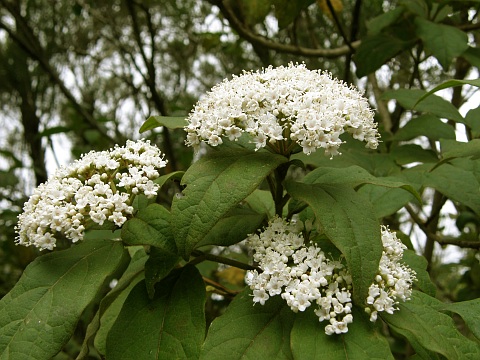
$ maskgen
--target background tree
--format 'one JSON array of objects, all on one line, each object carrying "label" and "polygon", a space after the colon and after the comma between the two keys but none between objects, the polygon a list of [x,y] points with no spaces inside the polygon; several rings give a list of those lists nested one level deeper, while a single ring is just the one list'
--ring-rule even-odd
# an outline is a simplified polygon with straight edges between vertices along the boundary
[{"label": "background tree", "polygon": [[[0,233],[1,293],[5,294],[14,284],[22,270],[37,254],[34,250],[13,246],[15,218],[33,188],[46,180],[49,173],[45,158],[56,159],[60,163],[90,150],[106,149],[127,139],[145,136],[159,144],[169,161],[168,172],[187,169],[192,159],[191,151],[183,146],[184,136],[182,130],[159,127],[139,135],[138,130],[149,116],[186,116],[199,97],[224,78],[246,70],[303,61],[309,69],[327,69],[337,77],[362,88],[375,110],[383,141],[376,154],[368,154],[355,147],[344,150],[343,155],[331,161],[323,156],[298,156],[311,170],[321,166],[344,168],[355,164],[377,177],[395,176],[412,184],[422,197],[422,205],[402,189],[379,188],[365,183],[358,190],[374,202],[377,216],[386,224],[405,233],[404,242],[427,259],[430,277],[437,287],[437,297],[453,302],[478,298],[480,294],[479,235],[480,228],[479,115],[476,82],[467,80],[477,78],[480,59],[477,43],[479,34],[478,1],[420,0],[391,1],[275,0],[132,1],[111,0],[99,2],[85,0],[59,1],[40,0],[30,1],[0,0],[0,90],[2,127],[0,197],[1,210]],[[238,285],[232,277],[213,268],[203,270],[214,280],[227,286]],[[210,301],[207,305],[211,319],[224,310],[221,302]],[[441,98],[434,94],[422,99],[426,92],[447,81]],[[397,357],[409,356],[410,347],[401,346]],[[444,258],[453,252],[461,260],[452,262]]]}]

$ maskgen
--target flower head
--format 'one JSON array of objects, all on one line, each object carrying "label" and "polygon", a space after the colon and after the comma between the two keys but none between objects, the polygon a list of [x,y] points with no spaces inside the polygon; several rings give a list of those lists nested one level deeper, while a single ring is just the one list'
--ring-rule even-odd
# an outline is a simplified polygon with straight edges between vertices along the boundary
[{"label": "flower head", "polygon": [[86,154],[69,166],[61,168],[45,183],[36,188],[33,194],[25,204],[17,226],[18,236],[15,243],[27,246],[35,246],[42,250],[47,249],[52,250],[56,244],[57,236],[62,236],[74,242],[82,240],[87,223],[90,221],[99,225],[110,222],[121,228],[133,210],[132,203],[134,195],[143,194],[150,198],[157,195],[158,185],[151,181],[159,176],[158,170],[166,166],[166,161],[158,148],[147,141],[127,141],[126,147],[116,147],[108,151],[97,152],[93,151]]},{"label": "flower head", "polygon": [[338,137],[345,132],[351,133],[355,139],[367,142],[365,146],[373,149],[377,147],[379,134],[367,101],[358,90],[332,77],[326,72],[308,70],[304,64],[290,64],[286,67],[282,66],[275,68],[271,67],[255,72],[244,72],[241,76],[236,76],[217,85],[203,98],[199,101],[187,119],[188,124],[185,128],[187,135],[186,144],[196,147],[202,140],[213,146],[219,145],[227,138],[232,141],[236,140],[244,133],[250,134],[257,149],[267,146],[282,154],[291,154],[295,146],[300,146],[307,155],[322,147],[329,156],[337,155],[342,142]]}]

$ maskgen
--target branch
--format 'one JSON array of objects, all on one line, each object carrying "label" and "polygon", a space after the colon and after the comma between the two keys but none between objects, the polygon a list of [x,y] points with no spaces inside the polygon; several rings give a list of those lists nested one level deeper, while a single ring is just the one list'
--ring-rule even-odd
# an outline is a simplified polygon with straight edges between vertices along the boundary
[{"label": "branch", "polygon": [[368,80],[372,87],[373,92],[377,106],[377,110],[382,120],[384,127],[385,131],[392,133],[392,120],[390,114],[387,107],[385,103],[382,99],[382,92],[379,87],[378,84],[375,73],[368,74]]},{"label": "branch", "polygon": [[412,218],[419,227],[425,234],[429,238],[441,245],[454,245],[459,247],[464,248],[480,249],[480,241],[469,240],[465,240],[457,238],[451,237],[441,237],[431,232],[426,225],[415,212],[410,205],[406,205],[406,209]]},{"label": "branch", "polygon": [[351,47],[345,45],[337,48],[329,49],[315,49],[278,43],[271,40],[263,36],[256,34],[246,27],[237,17],[234,12],[224,0],[207,0],[213,5],[218,7],[223,15],[229,22],[231,26],[239,35],[253,44],[283,53],[288,53],[294,55],[299,55],[309,57],[313,57],[336,58],[347,54],[351,52],[351,48],[355,49],[360,45],[360,41],[351,42]]}]

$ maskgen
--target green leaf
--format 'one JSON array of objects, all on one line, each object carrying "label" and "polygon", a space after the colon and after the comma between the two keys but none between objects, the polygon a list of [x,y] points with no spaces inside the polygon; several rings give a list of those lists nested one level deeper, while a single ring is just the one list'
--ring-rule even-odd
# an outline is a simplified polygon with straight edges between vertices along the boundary
[{"label": "green leaf", "polygon": [[248,289],[236,296],[223,315],[215,319],[211,324],[200,355],[200,359],[207,360],[259,360],[275,360],[292,359],[289,339],[294,317],[293,313],[280,296],[271,297],[263,306],[258,304],[254,306],[250,290]]},{"label": "green leaf", "polygon": [[432,53],[438,60],[444,69],[448,69],[453,59],[454,58],[459,56],[468,49],[468,37],[466,33],[452,26],[442,24],[438,24],[419,17],[415,18],[416,31],[417,35],[421,38],[426,49]]},{"label": "green leaf", "polygon": [[372,206],[364,197],[354,191],[351,187],[342,185],[306,184],[301,183],[287,182],[286,189],[291,196],[308,204],[315,213],[316,221],[320,223],[322,230],[330,240],[344,255],[350,272],[352,276],[354,290],[353,295],[357,304],[363,304],[368,293],[368,289],[378,270],[378,266],[382,251],[382,243],[380,235],[380,226]]},{"label": "green leaf", "polygon": [[61,133],[65,133],[73,130],[71,129],[73,128],[62,126],[53,126],[55,127],[51,127],[44,130],[37,135],[39,137],[49,137],[49,136]]},{"label": "green leaf", "polygon": [[370,322],[368,316],[362,311],[354,307],[353,312],[353,323],[349,324],[347,333],[339,335],[326,335],[324,331],[324,326],[329,322],[319,323],[318,319],[312,311],[308,311],[296,315],[294,325],[291,334],[291,348],[295,359],[324,360],[322,359],[335,360],[370,360],[377,359],[379,360],[390,359],[394,360],[388,342],[375,325]]},{"label": "green leaf", "polygon": [[432,150],[428,149],[423,149],[420,145],[414,144],[403,144],[399,146],[392,147],[390,154],[398,164],[403,165],[414,163],[438,163],[438,157],[436,153]]},{"label": "green leaf", "polygon": [[272,218],[275,214],[275,204],[273,200],[272,195],[270,191],[257,189],[247,197],[245,201],[251,209],[259,213],[263,214],[267,214],[267,218]]},{"label": "green leaf", "polygon": [[415,41],[413,40],[409,41],[405,41],[391,35],[380,33],[373,35],[367,36],[361,43],[355,54],[355,63],[357,68],[356,73],[358,77],[363,77],[373,72],[378,69],[389,60],[398,54],[414,45]]},{"label": "green leaf", "polygon": [[316,1],[314,0],[299,0],[295,1],[285,0],[272,0],[275,8],[275,15],[278,21],[278,25],[280,29],[285,28],[293,22],[303,9],[305,9]]},{"label": "green leaf", "polygon": [[434,307],[440,311],[446,311],[455,313],[461,316],[467,325],[474,336],[480,341],[480,299],[478,298],[473,300],[454,303],[440,303]]},{"label": "green leaf", "polygon": [[139,133],[143,133],[150,130],[163,126],[170,129],[176,129],[185,127],[187,124],[186,117],[184,116],[177,117],[167,116],[150,116],[143,124],[139,129]]},{"label": "green leaf", "polygon": [[224,151],[216,151],[200,159],[188,169],[183,177],[182,182],[186,187],[181,197],[175,197],[172,204],[172,223],[178,248],[181,254],[185,259],[196,248],[197,244],[206,245],[209,234],[218,222],[259,186],[269,173],[281,164],[287,162],[287,158],[264,151],[253,152],[242,149],[224,149]]},{"label": "green leaf", "polygon": [[416,272],[417,281],[413,284],[420,289],[420,290],[433,297],[436,295],[436,288],[435,284],[431,281],[430,276],[427,270],[428,263],[426,259],[422,256],[417,255],[413,250],[405,250],[403,256],[403,262],[406,264]]},{"label": "green leaf", "polygon": [[396,99],[401,105],[407,109],[429,113],[437,116],[440,118],[444,118],[456,121],[457,122],[463,123],[464,119],[455,107],[448,101],[438,96],[434,95],[430,96],[420,103],[417,101],[427,92],[417,89],[401,89],[397,90],[386,91],[381,97],[386,100]]},{"label": "green leaf", "polygon": [[366,197],[373,206],[377,218],[381,218],[395,214],[399,210],[408,203],[414,200],[415,198],[412,194],[407,192],[402,189],[392,188],[386,188],[374,185],[367,184],[358,189],[358,193]]},{"label": "green leaf", "polygon": [[436,92],[444,89],[458,86],[469,85],[477,87],[480,87],[480,79],[466,80],[459,80],[453,79],[455,80],[450,80],[443,83],[437,86],[431,90],[429,91],[421,97],[420,97],[415,105],[416,105],[422,101],[429,96]]},{"label": "green leaf", "polygon": [[239,3],[240,7],[241,5],[243,15],[244,15],[246,22],[250,25],[255,25],[264,21],[266,17],[270,11],[272,7],[272,1],[268,0],[245,0]]},{"label": "green leaf", "polygon": [[401,18],[405,10],[403,7],[399,6],[392,10],[388,11],[383,14],[376,17],[372,19],[367,22],[367,27],[370,35],[374,35],[379,33],[385,28],[396,22],[400,18]]},{"label": "green leaf", "polygon": [[352,187],[356,187],[363,184],[372,184],[385,187],[394,188],[400,188],[406,190],[416,197],[419,202],[422,202],[420,195],[417,192],[411,185],[401,180],[396,179],[393,177],[375,177],[363,168],[354,165],[344,168],[328,168],[326,167],[318,168],[304,177],[303,182],[309,184],[347,184]]},{"label": "green leaf", "polygon": [[112,275],[124,261],[126,254],[121,243],[112,241],[91,241],[83,242],[66,250],[49,253],[36,259],[27,267],[18,283],[0,302],[0,359],[48,359],[54,356],[70,338],[82,313],[86,307],[93,299],[104,284],[106,278]]},{"label": "green leaf", "polygon": [[398,141],[407,141],[420,136],[425,136],[432,140],[447,139],[455,139],[455,130],[452,126],[441,121],[439,117],[430,114],[426,114],[418,117],[414,118],[407,122],[407,124],[398,130],[394,135],[393,140]]},{"label": "green leaf", "polygon": [[396,332],[402,335],[408,340],[419,355],[428,354],[429,351],[440,354],[450,360],[480,359],[480,348],[479,344],[466,338],[456,330],[453,320],[447,315],[440,313],[435,309],[442,303],[438,300],[423,293],[414,290],[411,300],[398,305],[399,311],[394,312],[392,315],[380,313],[383,320]]},{"label": "green leaf", "polygon": [[473,173],[449,164],[445,163],[431,171],[424,174],[424,185],[435,189],[451,199],[462,203],[469,207],[478,214],[480,214],[480,198],[479,193],[480,183],[474,175]]},{"label": "green leaf", "polygon": [[148,295],[150,299],[153,299],[155,291],[155,285],[164,278],[166,277],[179,261],[179,257],[156,247],[151,247],[149,257],[145,265],[145,282]]},{"label": "green leaf", "polygon": [[469,110],[465,117],[465,124],[471,129],[473,138],[480,138],[480,107],[477,107],[477,108]]},{"label": "green leaf", "polygon": [[122,228],[122,240],[129,245],[151,245],[162,249],[172,254],[172,255],[177,253],[177,251],[170,224],[171,218],[170,212],[164,207],[156,203],[154,203],[149,205],[145,208],[137,212],[134,218],[127,221]]},{"label": "green leaf", "polygon": [[189,265],[176,271],[170,276],[162,280],[156,287],[154,300],[149,299],[144,282],[138,283],[128,296],[120,313],[107,338],[107,359],[123,360],[140,359],[144,360],[155,359],[197,359],[205,332],[205,316],[204,312],[205,296],[205,286],[201,276],[195,267]]},{"label": "green leaf", "polygon": [[480,158],[480,139],[473,139],[468,142],[463,142],[448,140],[443,140],[439,143],[441,144],[442,156],[445,159],[451,159],[461,157],[468,157],[472,156],[476,158]]},{"label": "green leaf", "polygon": [[176,171],[165,175],[163,175],[154,180],[154,183],[158,184],[160,187],[160,188],[169,181],[177,180],[180,181],[184,174],[184,171]]}]

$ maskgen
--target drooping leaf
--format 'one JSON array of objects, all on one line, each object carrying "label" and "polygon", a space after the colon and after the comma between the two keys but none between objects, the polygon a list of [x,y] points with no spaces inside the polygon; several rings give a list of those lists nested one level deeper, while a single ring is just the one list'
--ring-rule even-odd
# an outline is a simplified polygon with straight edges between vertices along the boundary
[{"label": "drooping leaf", "polygon": [[107,338],[107,349],[106,358],[118,360],[125,359],[140,359],[144,360],[155,359],[197,359],[205,332],[205,316],[204,312],[205,296],[205,286],[201,276],[195,267],[189,265],[176,271],[156,285],[155,298],[150,301],[144,282],[138,283],[130,293],[125,302],[122,309]]},{"label": "drooping leaf", "polygon": [[143,133],[152,129],[163,126],[170,129],[175,129],[182,128],[187,125],[186,118],[185,116],[178,117],[166,116],[150,116],[143,124],[139,129],[139,133]]},{"label": "drooping leaf", "polygon": [[442,156],[445,159],[450,159],[460,157],[468,157],[472,156],[476,158],[480,158],[480,139],[473,139],[467,142],[462,142],[450,140],[443,140],[439,143],[441,144]]},{"label": "drooping leaf", "polygon": [[468,37],[466,33],[453,26],[435,23],[431,21],[418,17],[415,19],[416,31],[419,38],[421,38],[426,49],[432,53],[438,60],[444,69],[448,69],[453,59],[454,58],[460,56],[468,47]]},{"label": "drooping leaf", "polygon": [[463,123],[464,119],[455,107],[448,101],[436,95],[431,95],[418,104],[418,100],[427,92],[417,89],[400,89],[396,90],[386,91],[381,97],[386,100],[396,99],[401,105],[407,109],[428,113],[438,116],[440,118],[444,118],[453,120],[457,122]]},{"label": "drooping leaf", "polygon": [[350,272],[352,276],[354,290],[353,295],[357,304],[362,304],[368,293],[368,289],[378,270],[378,266],[382,251],[382,243],[380,235],[380,226],[372,206],[365,198],[353,190],[350,186],[339,185],[310,184],[287,182],[286,189],[292,197],[308,204],[314,212],[316,220],[325,234],[330,240],[344,255]]},{"label": "drooping leaf", "polygon": [[122,228],[122,240],[129,245],[151,245],[162,249],[172,254],[176,254],[177,251],[170,223],[171,219],[171,213],[164,207],[154,202],[138,212],[135,217],[127,221]]},{"label": "drooping leaf", "polygon": [[394,360],[388,342],[375,325],[370,322],[368,317],[360,310],[354,307],[353,316],[353,323],[349,324],[347,333],[339,335],[325,335],[324,328],[329,322],[320,323],[316,315],[312,311],[307,311],[296,315],[294,325],[291,334],[291,348],[295,359],[324,360],[322,359],[337,360],[346,360],[353,359],[357,360],[390,359]]},{"label": "drooping leaf", "polygon": [[420,136],[425,136],[432,140],[449,139],[455,139],[455,129],[451,126],[441,121],[439,117],[429,114],[425,114],[412,119],[404,126],[397,131],[394,136],[393,139],[397,141],[407,141]]},{"label": "drooping leaf", "polygon": [[472,300],[453,303],[440,303],[434,307],[440,311],[446,311],[455,313],[461,316],[475,337],[480,341],[480,299],[476,299]]},{"label": "drooping leaf", "polygon": [[412,250],[404,250],[404,252],[402,261],[415,271],[417,280],[414,283],[417,288],[429,295],[433,297],[436,295],[436,288],[435,284],[431,281],[430,276],[427,270],[428,261],[423,257],[418,255]]},{"label": "drooping leaf", "polygon": [[206,245],[206,239],[219,221],[259,186],[262,181],[277,167],[281,164],[287,162],[287,158],[264,151],[253,152],[239,148],[235,149],[227,149],[209,154],[192,165],[182,178],[182,185],[186,185],[183,196],[174,198],[172,205],[172,223],[178,248],[182,257],[187,257],[198,244]]},{"label": "drooping leaf", "polygon": [[240,294],[236,296],[223,315],[215,319],[211,324],[200,355],[201,360],[222,360],[226,359],[233,360],[256,360],[260,358],[264,360],[275,360],[292,359],[290,348],[290,331],[293,324],[294,314],[280,296],[270,297],[263,306],[259,304],[253,305],[251,291],[247,289]]},{"label": "drooping leaf", "polygon": [[433,170],[424,174],[424,185],[433,188],[437,190],[454,201],[460,202],[468,206],[479,215],[480,213],[480,199],[479,192],[480,184],[479,182],[473,173],[447,163],[444,163]]},{"label": "drooping leaf", "polygon": [[454,80],[449,80],[435,87],[431,90],[418,99],[417,104],[424,100],[427,97],[435,93],[436,92],[444,89],[458,86],[469,85],[477,87],[480,87],[480,79],[464,80],[452,79]]},{"label": "drooping leaf", "polygon": [[406,41],[389,34],[378,33],[373,35],[367,36],[361,43],[356,52],[355,59],[355,63],[357,67],[356,73],[358,77],[363,77],[373,72],[378,69],[389,60],[403,51],[410,48],[416,42],[412,41]]},{"label": "drooping leaf", "polygon": [[0,359],[48,359],[54,356],[70,338],[83,311],[96,295],[108,277],[112,275],[128,259],[121,243],[113,241],[101,241],[89,240],[73,246],[66,250],[49,253],[36,259],[26,268],[22,277],[16,285],[0,302]]},{"label": "drooping leaf", "polygon": [[480,343],[468,339],[455,329],[455,325],[451,317],[436,310],[441,302],[434,298],[420,292],[414,290],[411,300],[398,304],[399,310],[392,315],[380,313],[383,320],[396,332],[404,336],[411,344],[418,354],[428,354],[428,352],[433,352],[441,355],[450,360],[478,359],[480,356]]},{"label": "drooping leaf", "polygon": [[377,177],[372,175],[363,168],[355,165],[343,168],[330,168],[322,167],[315,170],[306,175],[302,182],[309,184],[347,184],[352,187],[356,187],[363,184],[370,184],[392,188],[400,188],[409,192],[421,202],[420,196],[414,188],[409,184],[402,180],[398,180],[393,177]]}]

